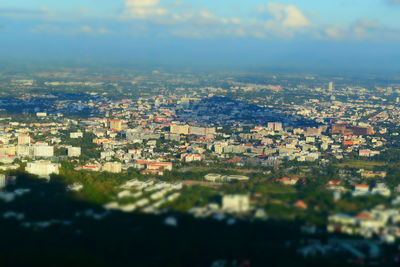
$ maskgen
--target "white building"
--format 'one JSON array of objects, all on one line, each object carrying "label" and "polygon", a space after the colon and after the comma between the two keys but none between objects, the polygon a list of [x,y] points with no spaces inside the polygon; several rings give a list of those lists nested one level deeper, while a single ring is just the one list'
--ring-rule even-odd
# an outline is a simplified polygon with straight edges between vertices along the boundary
[{"label": "white building", "polygon": [[103,165],[102,170],[103,171],[114,173],[121,173],[122,171],[122,164],[119,162],[107,162]]},{"label": "white building", "polygon": [[388,197],[391,195],[391,192],[389,188],[383,183],[377,183],[375,187],[371,190],[371,193],[374,194],[380,195]]},{"label": "white building", "polygon": [[71,132],[70,134],[70,138],[73,139],[81,138],[83,137],[83,133],[81,132]]},{"label": "white building", "polygon": [[24,134],[20,134],[18,137],[18,145],[29,145],[31,142],[31,137],[28,135]]},{"label": "white building", "polygon": [[45,143],[41,143],[43,144],[37,144],[33,146],[33,156],[36,157],[53,157],[54,155],[54,147],[49,145]]},{"label": "white building", "polygon": [[204,178],[206,180],[212,182],[222,181],[224,178],[224,176],[220,174],[212,173],[205,175]]},{"label": "white building", "polygon": [[80,157],[81,155],[81,148],[79,147],[69,147],[68,150],[68,157]]},{"label": "white building", "polygon": [[27,157],[31,156],[31,147],[26,145],[18,145],[16,149],[16,154],[21,157]]},{"label": "white building", "polygon": [[38,117],[47,117],[47,113],[45,112],[37,112],[36,115]]},{"label": "white building", "polygon": [[249,211],[250,207],[250,199],[248,195],[226,195],[224,196],[223,197],[222,206],[223,210],[227,211],[228,212],[241,213]]},{"label": "white building", "polygon": [[40,160],[41,161],[29,162],[25,170],[29,173],[36,175],[37,175],[41,178],[48,178],[52,174],[59,174],[59,169],[60,165],[58,164],[51,163],[50,161]]}]

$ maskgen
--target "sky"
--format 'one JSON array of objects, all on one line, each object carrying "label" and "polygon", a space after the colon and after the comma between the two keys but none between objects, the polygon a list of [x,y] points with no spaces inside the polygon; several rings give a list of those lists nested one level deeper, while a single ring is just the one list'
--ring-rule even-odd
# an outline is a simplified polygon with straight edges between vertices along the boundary
[{"label": "sky", "polygon": [[191,0],[0,0],[0,60],[24,60],[96,62],[123,63],[188,67],[199,66],[212,68],[225,67],[239,68],[252,67],[357,69],[397,70],[400,66],[400,0]]}]

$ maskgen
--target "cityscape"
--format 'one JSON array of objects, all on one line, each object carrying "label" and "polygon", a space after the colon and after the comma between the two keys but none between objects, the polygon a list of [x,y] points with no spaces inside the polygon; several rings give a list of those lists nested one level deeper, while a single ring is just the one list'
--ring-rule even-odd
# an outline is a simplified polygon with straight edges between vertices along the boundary
[{"label": "cityscape", "polygon": [[[198,266],[221,267],[268,266],[400,266],[400,77],[397,52],[382,55],[382,61],[374,61],[373,54],[360,52],[362,60],[353,59],[354,65],[338,58],[323,67],[311,54],[303,53],[311,61],[302,65],[301,57],[263,65],[254,57],[254,66],[243,60],[243,67],[218,58],[225,64],[218,65],[189,52],[185,41],[177,47],[194,60],[190,64],[178,57],[174,60],[170,40],[165,50],[153,47],[158,41],[140,33],[143,26],[153,25],[148,35],[154,35],[160,25],[187,37],[190,31],[201,45],[201,33],[214,40],[231,34],[234,26],[243,31],[240,37],[265,39],[258,32],[259,22],[242,18],[220,18],[203,8],[198,15],[189,15],[197,8],[188,3],[148,0],[128,0],[124,2],[125,12],[102,3],[91,12],[83,10],[74,15],[68,4],[55,6],[44,0],[40,9],[22,0],[0,5],[0,31],[4,31],[6,41],[0,53],[0,206],[1,266]],[[75,21],[105,21],[134,20],[138,28],[134,40],[152,43],[142,55],[158,51],[149,60],[134,54],[119,59],[116,44],[108,50],[116,58],[100,58],[98,54],[104,44],[81,58],[75,49],[89,41],[79,34],[110,35],[112,29],[87,27],[55,38],[53,44],[61,49],[66,39],[65,54],[56,57],[51,50],[40,61],[48,43],[36,52],[35,47],[43,42],[26,35],[33,48],[31,56],[26,56],[27,50],[12,47],[15,36],[9,33],[9,26],[31,24],[39,18],[55,26],[40,28],[46,34],[59,34],[59,23],[70,23],[67,14]],[[310,35],[313,27],[311,12],[303,12],[292,3],[265,1],[264,12],[270,13],[263,34],[275,34],[288,42],[297,35]],[[369,44],[372,34],[383,38],[398,36],[390,44],[397,44],[399,35],[396,30],[363,22],[354,32],[369,38],[355,41],[361,46]],[[399,9],[400,3],[394,0],[381,2],[379,8]],[[122,12],[119,17],[97,18],[108,6],[111,12]],[[345,13],[349,7],[342,3],[337,8]],[[239,41],[234,41],[231,48],[240,51]],[[366,7],[360,14],[373,16]],[[38,27],[29,34],[38,34]],[[333,36],[340,33],[325,31]],[[19,27],[16,35],[24,33]],[[389,11],[387,21],[393,19]]]}]

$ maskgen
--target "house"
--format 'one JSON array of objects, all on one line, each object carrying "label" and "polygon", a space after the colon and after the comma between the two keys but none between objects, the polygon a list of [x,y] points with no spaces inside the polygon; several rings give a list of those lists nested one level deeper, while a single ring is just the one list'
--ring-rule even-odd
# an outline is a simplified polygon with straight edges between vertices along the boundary
[{"label": "house", "polygon": [[354,189],[352,193],[353,196],[364,196],[369,194],[369,185],[363,184],[356,184],[354,187]]},{"label": "house", "polygon": [[308,207],[308,206],[304,201],[300,200],[299,200],[295,202],[294,207],[303,209],[307,209]]}]

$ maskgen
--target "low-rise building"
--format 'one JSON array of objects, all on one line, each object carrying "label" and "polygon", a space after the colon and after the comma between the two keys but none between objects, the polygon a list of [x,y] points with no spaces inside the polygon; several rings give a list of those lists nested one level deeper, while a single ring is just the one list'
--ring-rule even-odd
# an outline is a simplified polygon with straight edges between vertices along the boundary
[{"label": "low-rise building", "polygon": [[106,162],[102,167],[102,171],[113,173],[121,173],[122,171],[122,164],[119,162]]},{"label": "low-rise building", "polygon": [[41,160],[39,161],[29,162],[25,170],[29,173],[39,176],[41,178],[49,178],[51,174],[59,174],[59,169],[60,165],[51,162],[49,161]]},{"label": "low-rise building", "polygon": [[69,147],[68,150],[68,157],[80,157],[81,155],[81,148],[79,147]]},{"label": "low-rise building", "polygon": [[234,213],[244,213],[249,211],[250,209],[250,200],[248,195],[225,195],[224,197],[223,195],[222,206],[223,210]]}]

